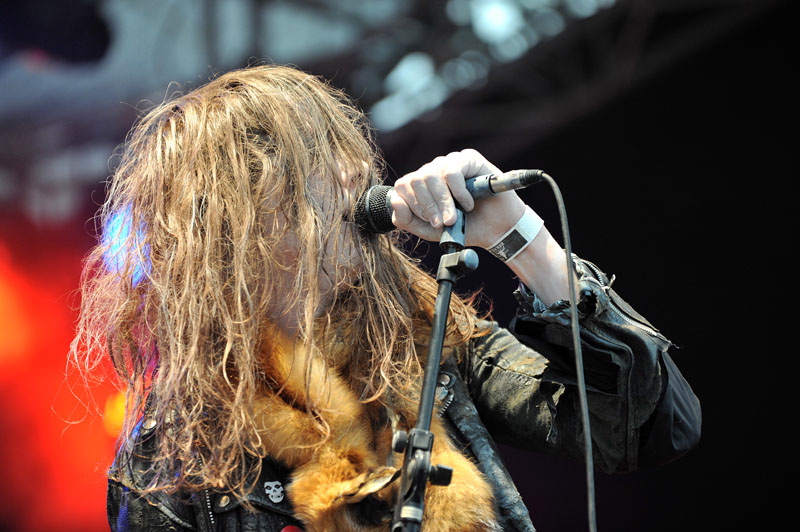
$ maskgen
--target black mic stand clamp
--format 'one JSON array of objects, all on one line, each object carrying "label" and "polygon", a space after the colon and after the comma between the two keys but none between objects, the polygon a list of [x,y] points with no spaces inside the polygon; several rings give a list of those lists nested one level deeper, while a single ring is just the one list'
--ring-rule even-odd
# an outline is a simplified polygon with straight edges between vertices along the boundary
[{"label": "black mic stand clamp", "polygon": [[395,508],[392,532],[416,532],[420,530],[424,508],[424,496],[428,481],[435,485],[449,485],[452,475],[452,468],[442,465],[431,465],[430,461],[434,436],[430,429],[434,403],[435,391],[446,327],[450,301],[455,280],[478,267],[478,255],[473,249],[465,249],[465,217],[463,211],[456,208],[457,222],[451,226],[445,226],[440,241],[440,247],[444,252],[440,259],[437,275],[438,288],[431,327],[430,342],[420,399],[417,421],[409,433],[398,431],[393,436],[393,447],[396,452],[405,452],[405,459],[402,471],[400,492]]}]

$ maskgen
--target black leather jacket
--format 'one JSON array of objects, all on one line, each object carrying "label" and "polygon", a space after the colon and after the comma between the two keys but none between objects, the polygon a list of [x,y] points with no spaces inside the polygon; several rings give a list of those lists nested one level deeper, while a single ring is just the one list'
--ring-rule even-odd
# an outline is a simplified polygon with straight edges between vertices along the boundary
[{"label": "black leather jacket", "polygon": [[[527,510],[495,446],[494,440],[529,449],[583,459],[583,432],[577,387],[568,302],[558,302],[547,308],[522,285],[516,294],[522,310],[506,330],[491,322],[491,332],[462,346],[458,357],[448,357],[442,366],[437,393],[444,398],[441,412],[453,437],[465,443],[493,487],[503,531],[535,531]],[[594,466],[607,473],[633,472],[638,466],[663,464],[682,456],[699,441],[702,416],[699,401],[666,351],[672,344],[617,295],[597,266],[576,257],[580,293],[579,316],[584,370],[590,414]],[[289,531],[302,525],[292,517],[292,508],[282,489],[290,473],[268,458],[264,463],[261,478],[249,498],[259,512],[248,511],[228,493],[209,491],[178,496],[159,494],[140,497],[135,490],[147,483],[147,459],[153,447],[152,428],[145,418],[131,441],[120,452],[109,473],[107,509],[112,531]]]}]

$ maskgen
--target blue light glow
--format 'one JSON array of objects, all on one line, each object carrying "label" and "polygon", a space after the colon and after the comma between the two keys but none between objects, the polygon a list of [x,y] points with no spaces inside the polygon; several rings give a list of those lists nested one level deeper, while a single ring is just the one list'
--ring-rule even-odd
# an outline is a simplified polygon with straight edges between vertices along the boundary
[{"label": "blue light glow", "polygon": [[[141,226],[136,233],[135,237],[131,240],[131,218],[130,207],[126,208],[111,215],[107,221],[103,231],[102,243],[106,249],[104,256],[104,262],[107,268],[111,271],[123,274],[127,271],[131,272],[131,280],[132,286],[138,285],[150,270],[149,247],[144,245],[141,255],[137,255],[135,250],[144,238],[144,232]],[[136,260],[131,269],[129,262],[132,260]]]}]

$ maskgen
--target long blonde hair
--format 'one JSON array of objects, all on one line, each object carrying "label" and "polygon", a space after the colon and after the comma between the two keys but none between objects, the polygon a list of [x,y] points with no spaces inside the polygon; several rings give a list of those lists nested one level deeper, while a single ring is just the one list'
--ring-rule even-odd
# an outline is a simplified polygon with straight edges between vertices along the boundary
[{"label": "long blonde hair", "polygon": [[[356,281],[342,281],[333,288],[337,299],[322,317],[313,315],[320,301],[320,283],[326,244],[349,227],[353,207],[340,200],[321,206],[314,199],[311,175],[342,185],[336,177],[343,166],[351,170],[357,195],[381,181],[384,171],[372,131],[364,116],[342,92],[313,76],[292,67],[261,65],[229,72],[192,91],[164,102],[143,115],[129,134],[97,219],[105,231],[87,257],[83,275],[81,311],[70,357],[82,370],[91,371],[101,357],[109,356],[126,394],[126,418],[120,441],[127,439],[145,408],[158,423],[161,438],[152,490],[200,489],[220,485],[243,493],[262,453],[252,417],[254,396],[269,380],[258,361],[262,334],[275,312],[277,293],[283,309],[300,303],[305,310],[298,333],[310,352],[327,357],[326,344],[337,338],[346,345],[345,354],[332,362],[365,401],[378,398],[390,387],[402,393],[419,380],[423,366],[414,344],[429,327],[437,283],[399,247],[398,235],[357,234],[357,251],[363,266]],[[462,342],[473,333],[475,322],[470,302],[454,296],[448,337]],[[287,265],[277,251],[290,230],[299,243],[296,264]],[[292,286],[278,286],[281,271],[292,266]]]}]

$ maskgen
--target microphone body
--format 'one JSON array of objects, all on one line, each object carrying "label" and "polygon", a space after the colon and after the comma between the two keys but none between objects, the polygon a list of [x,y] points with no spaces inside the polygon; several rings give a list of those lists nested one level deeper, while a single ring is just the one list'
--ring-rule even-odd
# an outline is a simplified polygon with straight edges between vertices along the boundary
[{"label": "microphone body", "polygon": [[[357,201],[355,211],[355,222],[358,227],[366,231],[374,233],[386,233],[392,231],[395,227],[391,220],[393,210],[390,201],[390,193],[394,187],[383,185],[375,185],[366,191]],[[483,198],[507,191],[523,188],[541,182],[546,174],[541,170],[513,170],[500,174],[491,174],[473,177],[466,179],[465,184],[468,191],[474,199]]]}]

